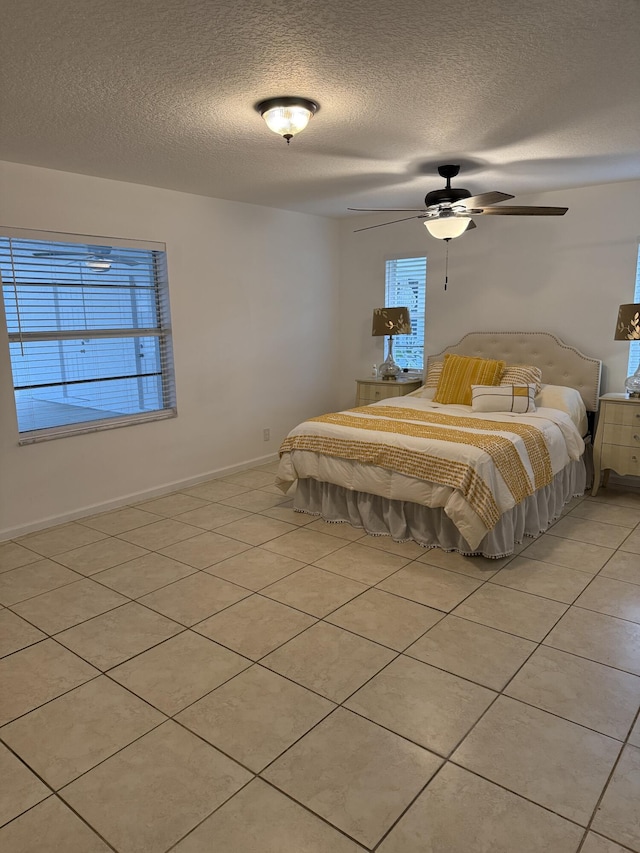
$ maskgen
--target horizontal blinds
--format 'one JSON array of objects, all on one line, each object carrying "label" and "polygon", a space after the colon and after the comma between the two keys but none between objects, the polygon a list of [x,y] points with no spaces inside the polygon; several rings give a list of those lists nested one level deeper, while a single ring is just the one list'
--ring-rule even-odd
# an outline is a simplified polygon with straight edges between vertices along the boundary
[{"label": "horizontal blinds", "polygon": [[394,340],[394,358],[401,367],[423,370],[424,359],[425,313],[426,289],[426,257],[393,259],[386,262],[385,289],[385,307],[408,307],[410,315],[412,330],[411,334],[398,336]]},{"label": "horizontal blinds", "polygon": [[23,433],[148,414],[173,410],[175,405],[165,253],[158,250],[50,240],[42,241],[13,237],[0,237],[0,269],[13,375],[19,431]]},{"label": "horizontal blinds", "polygon": [[[630,343],[630,347],[628,369],[628,375],[634,374],[640,365],[640,341]],[[636,273],[634,297],[634,303],[639,304],[640,302],[640,246],[638,250]]]}]

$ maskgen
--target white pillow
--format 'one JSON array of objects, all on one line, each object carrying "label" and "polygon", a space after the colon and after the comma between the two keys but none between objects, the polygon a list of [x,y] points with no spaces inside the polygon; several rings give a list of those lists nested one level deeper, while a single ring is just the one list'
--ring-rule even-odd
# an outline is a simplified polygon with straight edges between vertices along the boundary
[{"label": "white pillow", "polygon": [[556,409],[566,412],[584,437],[588,429],[587,424],[586,408],[580,392],[570,387],[544,384],[535,399],[536,406]]},{"label": "white pillow", "polygon": [[494,386],[472,385],[472,412],[511,412],[521,414],[536,412],[535,397],[535,385],[530,383],[525,385],[508,385]]},{"label": "white pillow", "polygon": [[415,391],[411,392],[405,396],[411,396],[418,397],[429,400],[432,400],[435,395],[436,391],[436,387],[427,387],[425,384]]}]

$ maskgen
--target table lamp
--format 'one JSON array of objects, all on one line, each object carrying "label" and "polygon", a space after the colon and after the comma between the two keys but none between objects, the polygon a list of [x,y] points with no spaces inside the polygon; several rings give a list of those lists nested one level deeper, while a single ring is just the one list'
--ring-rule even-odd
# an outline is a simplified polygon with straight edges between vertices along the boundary
[{"label": "table lamp", "polygon": [[411,334],[411,328],[409,312],[407,307],[396,307],[392,308],[382,308],[374,309],[372,333],[373,336],[389,336],[387,358],[380,366],[378,372],[380,377],[384,380],[396,380],[402,368],[393,360],[393,336],[400,334]]},{"label": "table lamp", "polygon": [[[625,304],[620,306],[618,316],[614,340],[631,341],[640,341],[640,303],[634,304]],[[635,373],[627,378],[625,382],[625,387],[629,397],[640,397],[640,363]]]}]

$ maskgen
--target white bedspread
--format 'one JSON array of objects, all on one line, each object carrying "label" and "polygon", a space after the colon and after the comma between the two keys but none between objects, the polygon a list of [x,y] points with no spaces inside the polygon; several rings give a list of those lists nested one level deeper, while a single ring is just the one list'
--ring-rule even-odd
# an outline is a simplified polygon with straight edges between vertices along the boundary
[{"label": "white bedspread", "polygon": [[[399,448],[406,458],[418,458],[415,454],[423,454],[425,459],[438,458],[444,465],[459,466],[463,462],[488,490],[500,514],[512,508],[522,497],[540,487],[540,471],[542,466],[552,477],[584,452],[584,442],[568,414],[555,409],[541,408],[528,416],[509,413],[473,413],[468,406],[445,406],[414,396],[388,399],[359,410],[352,410],[333,416],[335,421],[315,420],[306,421],[291,431],[288,438],[307,436],[311,447],[322,436],[329,448],[335,440],[343,445],[365,443],[368,448],[377,445],[388,453],[389,444]],[[284,442],[277,482],[285,491],[299,478],[311,478],[391,499],[409,501],[431,507],[441,506],[473,549],[498,520],[487,520],[487,512],[478,511],[478,502],[465,495],[464,490],[426,479],[423,471],[417,476],[394,469],[385,462],[383,467],[340,455],[300,448],[286,449],[288,439]],[[465,432],[470,435],[499,436],[511,441],[519,456],[518,474],[514,475],[512,466],[507,476],[503,476],[492,455],[480,446],[463,443]],[[433,413],[464,418],[453,427],[447,425],[448,441],[425,435],[423,414]],[[530,458],[531,441],[526,441],[513,429],[517,424],[532,426],[541,432],[548,453],[543,466],[539,458]],[[393,427],[399,421],[391,415],[392,410],[406,410],[400,422],[405,432],[397,434]],[[518,478],[518,489],[514,489],[514,476]],[[480,429],[482,421],[492,423]]]}]

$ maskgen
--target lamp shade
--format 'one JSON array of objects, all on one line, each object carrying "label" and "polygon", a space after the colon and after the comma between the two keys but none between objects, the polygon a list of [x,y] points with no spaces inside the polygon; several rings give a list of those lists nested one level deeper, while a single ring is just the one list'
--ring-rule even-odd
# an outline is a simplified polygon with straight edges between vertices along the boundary
[{"label": "lamp shade", "polygon": [[373,315],[372,336],[380,336],[404,334],[411,334],[411,325],[408,307],[395,307],[393,308],[380,308],[374,309]]},{"label": "lamp shade", "polygon": [[270,130],[282,136],[289,142],[294,135],[305,129],[311,118],[319,108],[316,102],[304,98],[294,97],[276,97],[261,102],[255,107],[265,121]]},{"label": "lamp shade", "polygon": [[631,341],[640,340],[640,303],[634,304],[626,304],[620,305],[616,327],[614,340]]},{"label": "lamp shade", "polygon": [[449,216],[425,221],[424,224],[431,235],[439,239],[448,240],[460,236],[465,232],[471,221],[471,217],[459,216]]}]

